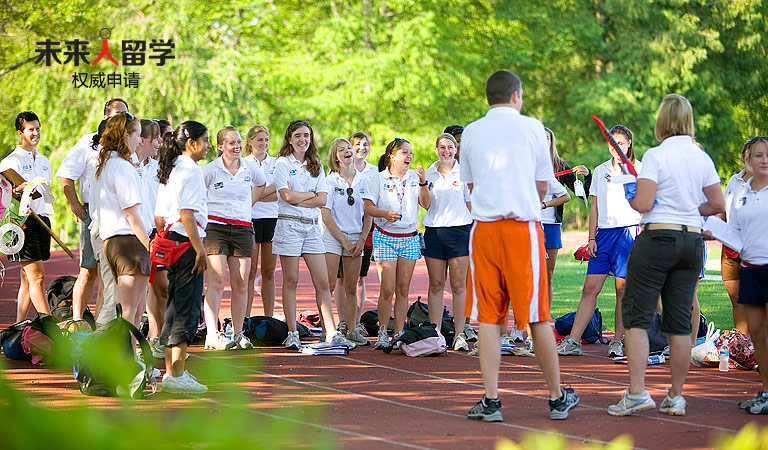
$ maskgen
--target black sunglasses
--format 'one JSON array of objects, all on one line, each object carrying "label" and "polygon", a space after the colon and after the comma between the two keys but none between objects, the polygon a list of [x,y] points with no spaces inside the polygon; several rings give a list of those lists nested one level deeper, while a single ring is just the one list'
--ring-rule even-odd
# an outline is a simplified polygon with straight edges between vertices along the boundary
[{"label": "black sunglasses", "polygon": [[123,114],[126,116],[127,120],[127,122],[130,122],[134,120],[135,118],[132,114],[126,111],[118,114]]},{"label": "black sunglasses", "polygon": [[352,206],[355,204],[355,200],[352,196],[353,192],[354,194],[354,190],[352,187],[348,187],[346,191],[348,197],[347,199],[348,205]]},{"label": "black sunglasses", "polygon": [[756,142],[763,141],[768,143],[768,136],[757,136],[751,139],[746,142],[747,145],[752,145],[756,143]]}]

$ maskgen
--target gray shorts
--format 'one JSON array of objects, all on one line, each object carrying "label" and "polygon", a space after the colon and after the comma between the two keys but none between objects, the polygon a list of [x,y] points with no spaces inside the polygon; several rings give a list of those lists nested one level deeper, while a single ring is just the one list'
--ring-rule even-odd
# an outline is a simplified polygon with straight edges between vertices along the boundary
[{"label": "gray shorts", "polygon": [[89,226],[91,225],[91,218],[89,214],[89,206],[85,204],[85,212],[79,227],[80,253],[80,267],[90,269],[94,269],[98,267],[98,260],[97,260],[91,243]]}]

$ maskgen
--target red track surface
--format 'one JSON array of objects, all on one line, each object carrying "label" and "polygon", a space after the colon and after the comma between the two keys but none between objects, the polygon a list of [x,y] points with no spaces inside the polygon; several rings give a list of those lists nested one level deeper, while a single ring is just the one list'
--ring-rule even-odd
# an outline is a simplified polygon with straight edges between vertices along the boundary
[{"label": "red track surface", "polygon": [[[737,370],[726,373],[692,367],[686,384],[687,416],[674,418],[651,410],[632,417],[616,418],[605,413],[606,407],[617,401],[628,380],[627,369],[605,357],[606,345],[586,345],[584,357],[560,357],[563,383],[577,389],[582,402],[565,421],[549,421],[544,382],[534,358],[504,356],[502,362],[500,387],[505,423],[491,424],[466,420],[466,413],[483,393],[478,359],[454,351],[437,358],[408,358],[395,351],[389,356],[365,346],[352,351],[349,356],[310,357],[275,347],[251,351],[207,352],[193,346],[189,367],[212,391],[201,399],[173,397],[160,393],[153,399],[137,401],[136,408],[155,409],[225,406],[226,392],[244,388],[253,407],[247,410],[260,420],[294,420],[289,407],[313,405],[300,419],[313,436],[328,436],[345,448],[491,448],[500,437],[518,441],[529,431],[557,432],[577,442],[586,440],[607,441],[628,432],[639,449],[708,448],[720,432],[734,432],[750,421],[768,426],[768,416],[750,416],[737,408],[736,402],[753,395],[761,387],[756,373]],[[41,404],[64,408],[79,404],[108,408],[118,404],[114,399],[81,396],[71,374],[4,359],[3,375]],[[5,283],[0,290],[0,324],[4,327],[14,321],[19,269],[3,258],[6,269]],[[659,403],[669,382],[669,364],[648,368],[647,389]],[[58,251],[45,266],[48,281],[63,274],[76,274],[77,264]],[[298,295],[299,310],[316,309],[308,272],[303,265]],[[410,296],[425,295],[428,281],[424,261],[417,263]],[[204,370],[214,359],[235,373],[225,376]],[[368,299],[375,299],[378,293],[377,277],[372,269],[368,279]],[[226,292],[222,315],[228,315],[228,296]],[[253,313],[261,313],[257,297]],[[281,275],[278,271],[278,300]]]}]

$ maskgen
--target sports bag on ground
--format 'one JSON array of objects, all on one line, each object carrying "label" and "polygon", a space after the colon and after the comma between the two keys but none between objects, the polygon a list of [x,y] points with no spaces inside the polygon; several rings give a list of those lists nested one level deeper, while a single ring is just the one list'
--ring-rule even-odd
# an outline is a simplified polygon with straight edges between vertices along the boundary
[{"label": "sports bag on ground", "polygon": [[[591,319],[581,336],[582,343],[594,343],[599,341],[600,343],[607,344],[608,340],[602,336],[603,323],[602,322],[602,314],[597,307]],[[576,312],[571,312],[555,319],[555,328],[558,334],[562,336],[568,336],[571,332],[575,318]]]},{"label": "sports bag on ground", "polygon": [[726,343],[729,349],[729,367],[747,370],[754,370],[757,365],[755,354],[754,345],[748,336],[736,329],[723,331],[716,343],[717,348],[721,347],[722,343]]},{"label": "sports bag on ground", "polygon": [[395,347],[399,348],[401,352],[407,356],[415,357],[426,356],[435,356],[444,354],[447,349],[446,341],[443,335],[437,332],[436,325],[432,323],[426,322],[418,326],[410,327],[406,331],[388,347],[383,348],[384,353],[390,353]]},{"label": "sports bag on ground", "polygon": [[[377,336],[379,328],[378,319],[378,314],[377,310],[369,310],[362,314],[360,319],[366,330],[369,336]],[[391,316],[387,327],[388,333],[394,333],[394,320]]]},{"label": "sports bag on ground", "polygon": [[[410,306],[407,315],[407,323],[409,328],[417,326],[426,322],[430,322],[428,312],[428,305],[421,301],[421,296],[418,296],[416,301]],[[453,342],[455,335],[455,326],[454,319],[444,306],[441,327],[441,333],[447,341]]]},{"label": "sports bag on ground", "polygon": [[249,338],[254,345],[265,346],[274,346],[281,345],[288,335],[288,328],[286,323],[275,318],[264,316],[253,316],[245,319],[245,323],[243,328],[245,336]]},{"label": "sports bag on ground", "polygon": [[23,350],[21,342],[24,329],[28,327],[32,320],[25,320],[12,325],[0,333],[0,346],[2,346],[3,352],[7,358],[17,360],[31,360],[31,355]]},{"label": "sports bag on ground", "polygon": [[[153,357],[147,340],[138,329],[122,317],[122,307],[117,304],[117,317],[111,321],[103,328],[92,333],[82,344],[82,354],[74,364],[73,371],[81,392],[85,395],[136,398],[144,398],[144,389],[149,386],[154,394],[157,388],[155,379],[151,376],[153,369]],[[138,363],[135,359],[131,336],[135,337],[141,348],[143,365]]]}]

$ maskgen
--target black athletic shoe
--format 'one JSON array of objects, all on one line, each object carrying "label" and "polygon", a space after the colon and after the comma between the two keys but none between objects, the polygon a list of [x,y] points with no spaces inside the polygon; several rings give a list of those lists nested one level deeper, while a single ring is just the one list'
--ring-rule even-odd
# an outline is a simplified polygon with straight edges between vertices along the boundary
[{"label": "black athletic shoe", "polygon": [[499,399],[487,399],[484,395],[481,400],[469,411],[468,418],[472,420],[480,420],[488,422],[502,422],[501,403]]},{"label": "black athletic shoe", "polygon": [[579,397],[573,388],[561,388],[562,396],[555,400],[549,400],[550,414],[550,419],[557,420],[562,420],[567,418],[570,410],[579,404]]}]

